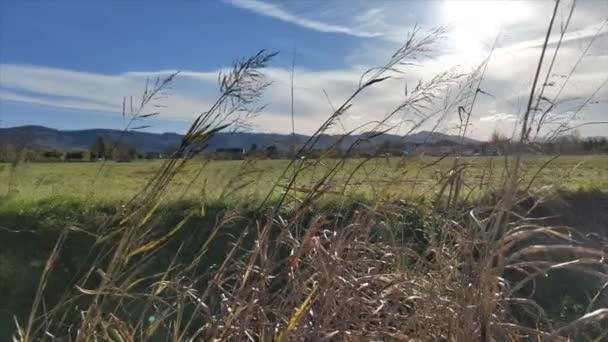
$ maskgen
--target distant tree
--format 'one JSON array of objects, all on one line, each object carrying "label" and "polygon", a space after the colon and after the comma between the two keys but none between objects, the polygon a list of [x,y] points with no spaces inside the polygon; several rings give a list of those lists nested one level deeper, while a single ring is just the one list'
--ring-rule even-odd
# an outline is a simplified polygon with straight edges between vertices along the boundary
[{"label": "distant tree", "polygon": [[109,155],[110,159],[115,160],[119,160],[123,159],[124,155],[120,149],[116,146],[113,145],[110,150],[111,151]]},{"label": "distant tree", "polygon": [[110,145],[110,152],[109,154],[113,160],[122,161],[130,161],[136,159],[138,155],[137,150],[133,147],[126,143],[122,142],[115,142]]},{"label": "distant tree", "polygon": [[601,137],[598,141],[598,147],[600,151],[608,151],[608,142],[606,138],[607,137]]},{"label": "distant tree", "polygon": [[584,141],[583,140],[582,146],[584,151],[589,152],[593,151],[595,148],[596,143],[595,139],[591,138],[589,138]]},{"label": "distant tree", "polygon": [[[580,134],[575,131],[574,134],[561,136],[555,139],[555,144],[556,152],[558,153],[571,154],[580,153],[585,150],[585,146],[584,142],[582,142],[580,138]],[[591,147],[593,149],[593,143]]]},{"label": "distant tree", "polygon": [[495,143],[500,143],[504,142],[508,140],[508,137],[496,129],[492,132],[490,139],[490,142]]},{"label": "distant tree", "polygon": [[20,161],[22,161],[26,162],[39,160],[39,155],[35,150],[28,148],[23,148],[20,152],[18,157]]},{"label": "distant tree", "polygon": [[1,139],[0,137],[0,161],[6,162],[15,160],[16,159],[18,155],[18,151],[16,147],[12,144],[2,137]]},{"label": "distant tree", "polygon": [[94,144],[91,148],[92,155],[96,158],[104,158],[108,157],[109,151],[108,149],[109,147],[104,137],[98,137],[95,142]]},{"label": "distant tree", "polygon": [[81,156],[81,160],[84,161],[90,161],[91,159],[91,155],[92,155],[90,150],[86,149],[85,149],[80,152]]},{"label": "distant tree", "polygon": [[485,154],[498,155],[502,155],[507,153],[512,150],[511,142],[509,138],[498,130],[495,128],[490,137],[490,141],[486,147],[485,145]]},{"label": "distant tree", "polygon": [[582,140],[581,144],[584,151],[587,152],[600,152],[605,151],[607,146],[606,147],[607,143],[605,136],[600,138],[588,138],[584,140]]},{"label": "distant tree", "polygon": [[127,156],[132,159],[137,159],[139,155],[139,154],[135,148],[131,146],[129,146],[127,150]]},{"label": "distant tree", "polygon": [[65,160],[65,152],[60,150],[54,149],[55,150],[51,150],[43,151],[41,154],[43,159],[46,160],[50,160],[61,161]]},{"label": "distant tree", "polygon": [[[76,150],[72,151],[66,152],[65,159],[68,161],[83,161],[84,151],[82,150]],[[89,160],[90,158],[90,151],[89,153]]]},{"label": "distant tree", "polygon": [[266,157],[271,159],[278,158],[278,150],[276,146],[274,145],[270,145],[266,147],[265,151],[265,155]]},{"label": "distant tree", "polygon": [[249,149],[246,150],[244,156],[248,158],[250,158],[259,157],[262,151],[260,151],[257,144],[254,143],[250,145]]}]

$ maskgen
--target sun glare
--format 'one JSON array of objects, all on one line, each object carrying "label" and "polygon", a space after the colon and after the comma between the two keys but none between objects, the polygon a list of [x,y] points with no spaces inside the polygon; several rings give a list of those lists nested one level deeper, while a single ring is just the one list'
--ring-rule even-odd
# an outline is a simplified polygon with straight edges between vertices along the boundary
[{"label": "sun glare", "polygon": [[441,13],[442,21],[450,26],[450,32],[449,36],[454,47],[460,52],[470,58],[481,58],[491,45],[494,39],[504,28],[518,23],[527,19],[531,13],[529,5],[525,2],[513,1],[446,1],[442,3]]}]

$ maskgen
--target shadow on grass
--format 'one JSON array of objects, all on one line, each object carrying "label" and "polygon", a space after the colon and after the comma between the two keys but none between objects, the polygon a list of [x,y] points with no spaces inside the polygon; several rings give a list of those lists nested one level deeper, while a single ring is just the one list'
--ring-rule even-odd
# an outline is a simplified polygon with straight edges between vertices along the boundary
[{"label": "shadow on grass", "polygon": [[[121,209],[119,204],[108,202],[92,202],[87,204],[80,199],[61,197],[32,201],[6,197],[0,203],[0,292],[2,296],[0,303],[0,339],[10,339],[10,335],[14,330],[14,315],[21,323],[26,320],[45,264],[61,231],[67,227],[71,229],[45,291],[44,299],[46,307],[52,307],[67,288],[73,287],[77,279],[90,268],[98,253],[95,234]],[[220,219],[231,212],[235,217],[234,221],[222,227],[194,272],[204,281],[223,260],[237,238],[245,229],[249,229],[249,233],[239,252],[246,253],[255,242],[255,230],[250,227],[265,214],[254,209],[233,210],[234,205],[227,203],[206,204],[203,214],[200,203],[190,200],[182,200],[161,206],[149,224],[156,226],[155,233],[161,235],[175,226],[193,210],[198,212],[174,236],[155,252],[155,256],[138,269],[145,274],[163,273],[173,263],[189,264],[197,254]],[[428,228],[428,221],[416,206],[393,202],[392,206],[401,207],[397,215],[392,207],[391,214],[400,216],[386,219],[400,224],[388,227],[378,226],[371,234],[371,239],[388,240],[398,243],[414,241],[421,246],[424,242],[424,230]],[[305,228],[317,213],[327,213],[328,218],[338,227],[342,221],[348,222],[356,212],[373,211],[363,199],[353,198],[347,203],[338,204],[325,202],[303,214],[298,223]],[[286,260],[290,251],[287,247],[277,253],[279,259]],[[279,234],[281,228],[273,227],[271,239]],[[90,288],[95,288],[95,284],[91,284]]]},{"label": "shadow on grass", "polygon": [[[567,323],[593,310],[608,306],[608,292],[606,288],[607,280],[603,276],[608,270],[607,264],[599,265],[572,264],[572,268],[565,265],[575,260],[585,260],[573,251],[548,250],[534,255],[533,262],[549,261],[555,263],[563,262],[565,267],[554,268],[538,275],[517,294],[522,297],[531,298],[539,305],[545,309],[548,316],[557,322]],[[527,213],[531,223],[558,228],[563,227],[575,228],[569,233],[573,239],[572,245],[592,246],[602,250],[608,244],[608,193],[597,190],[572,192],[559,191],[556,195],[538,203],[533,199],[529,199],[520,205],[521,213]],[[552,235],[538,235],[522,242],[516,249],[520,249],[532,245],[564,245],[564,240]],[[529,274],[521,272],[510,272],[506,278],[521,280]],[[520,319],[532,316],[522,312],[516,312]],[[608,329],[608,325],[603,324],[603,329]]]},{"label": "shadow on grass", "polygon": [[[28,201],[5,197],[0,200],[0,302],[0,340],[9,339],[14,327],[13,315],[23,322],[26,318],[44,266],[60,232],[67,227],[74,227],[67,240],[45,292],[45,306],[52,307],[66,289],[72,287],[84,270],[91,265],[90,257],[96,255],[94,234],[121,208],[116,203],[104,202],[85,203],[79,199],[58,197],[35,201]],[[195,272],[204,282],[223,260],[237,238],[245,229],[251,231],[239,253],[246,253],[255,242],[255,229],[251,229],[252,224],[263,217],[264,213],[250,209],[234,210],[234,205],[227,203],[213,203],[205,205],[204,214],[199,202],[184,200],[171,203],[161,207],[151,223],[156,227],[156,233],[160,235],[172,228],[193,210],[198,212],[183,228],[157,251],[152,259],[143,266],[143,274],[153,274],[165,271],[174,262],[188,265],[198,252],[219,220],[228,213],[234,213],[236,218],[220,230]],[[313,208],[299,219],[299,226],[306,227],[316,214],[323,213],[339,228],[342,222],[349,222],[357,212],[379,215],[378,224],[370,233],[371,240],[390,240],[394,243],[411,245],[421,255],[428,242],[428,234],[439,226],[424,203],[392,202],[387,204],[390,208],[384,211],[369,207],[370,203],[358,198],[348,203],[339,205],[329,202],[323,204],[321,208]],[[550,318],[566,322],[585,313],[590,298],[600,293],[595,305],[608,305],[608,296],[599,291],[605,281],[575,271],[558,270],[549,272],[521,291],[522,297],[531,297],[547,310]],[[531,217],[544,218],[542,224],[573,226],[590,241],[601,244],[608,235],[608,193],[597,191],[563,192],[531,210]],[[278,259],[286,259],[290,253],[287,247],[278,252]],[[525,211],[533,207],[534,200],[521,204],[521,209]],[[545,255],[540,259],[557,260],[565,256]],[[526,312],[513,312],[522,321],[526,320]],[[530,240],[527,245],[551,242]],[[276,236],[281,229],[274,226],[272,234]],[[512,274],[505,276],[519,279],[521,275]],[[381,217],[385,211],[390,217]],[[533,289],[542,287],[542,293]],[[280,278],[275,285],[280,288]]]}]

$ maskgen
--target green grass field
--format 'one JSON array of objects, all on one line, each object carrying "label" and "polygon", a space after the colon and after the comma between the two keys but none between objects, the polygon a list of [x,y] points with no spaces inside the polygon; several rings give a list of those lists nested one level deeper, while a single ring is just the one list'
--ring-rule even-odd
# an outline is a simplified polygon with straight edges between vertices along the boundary
[{"label": "green grass field", "polygon": [[[163,161],[138,161],[127,163],[108,162],[102,167],[102,163],[24,163],[14,167],[8,164],[0,165],[0,193],[23,200],[35,200],[59,196],[115,202],[124,202],[140,191],[160,167]],[[234,161],[213,161],[205,163],[193,160],[178,175],[171,185],[167,200],[179,198],[203,198],[209,201],[233,199],[244,199],[250,203],[265,196],[273,184],[283,182],[280,177],[288,162],[284,160]],[[408,159],[396,158],[371,160],[352,173],[362,160],[356,159],[348,160],[345,166],[333,181],[330,193],[344,192],[369,197],[383,196],[390,194],[400,197],[416,195],[430,195],[443,175],[453,166],[453,158],[439,159],[431,157]],[[568,190],[593,189],[608,190],[608,155],[589,156],[562,156],[552,161],[536,176],[535,186],[552,186]],[[474,191],[482,183],[485,190],[487,185],[496,185],[504,175],[505,158],[499,157],[469,157],[461,159],[461,163],[468,165],[464,174],[465,187]],[[329,160],[304,172],[297,180],[297,187],[307,188],[336,162]],[[527,156],[523,158],[526,174],[522,177],[527,181],[551,158],[546,156]],[[352,172],[349,184],[344,186]]]}]

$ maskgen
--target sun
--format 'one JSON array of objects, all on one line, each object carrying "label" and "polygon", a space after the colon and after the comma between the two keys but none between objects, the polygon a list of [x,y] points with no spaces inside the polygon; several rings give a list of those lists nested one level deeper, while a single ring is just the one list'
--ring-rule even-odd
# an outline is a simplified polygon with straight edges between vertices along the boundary
[{"label": "sun", "polygon": [[440,14],[442,22],[447,24],[450,28],[449,37],[452,44],[459,52],[470,58],[481,58],[486,54],[494,39],[504,29],[525,21],[531,16],[532,10],[530,3],[521,1],[465,1],[449,0],[442,3]]}]

